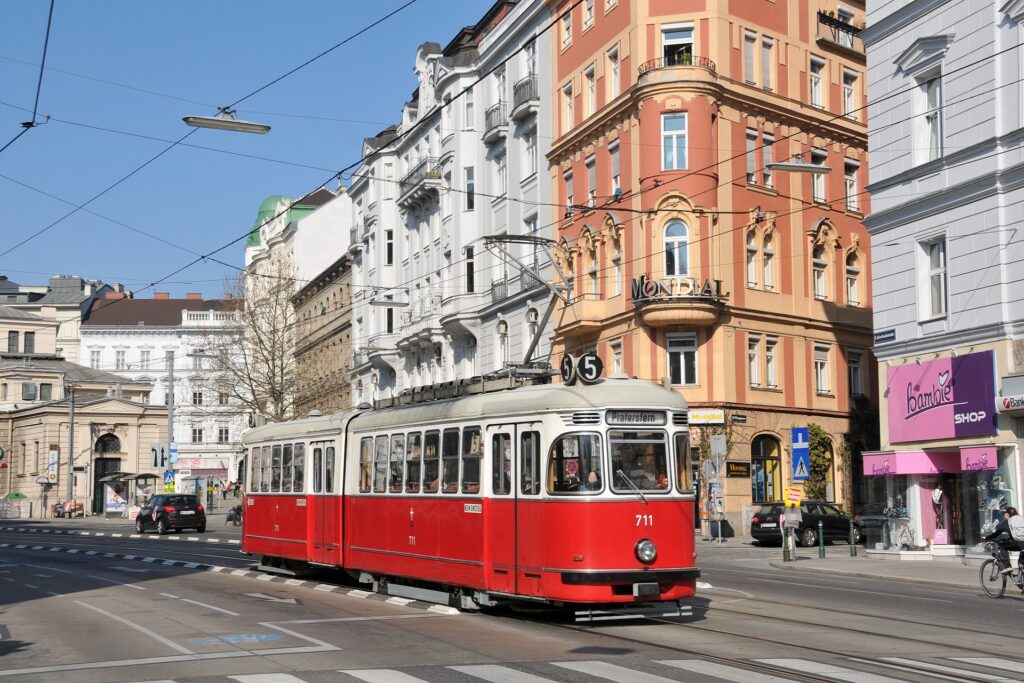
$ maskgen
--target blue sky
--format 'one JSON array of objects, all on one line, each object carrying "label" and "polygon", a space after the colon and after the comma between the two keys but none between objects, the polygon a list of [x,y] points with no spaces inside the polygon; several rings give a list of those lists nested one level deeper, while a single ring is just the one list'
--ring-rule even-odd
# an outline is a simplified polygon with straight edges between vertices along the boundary
[{"label": "blue sky", "polygon": [[[54,119],[28,131],[0,155],[0,254],[55,222],[78,205],[92,198],[169,145],[190,130],[180,119],[185,115],[214,115],[217,107],[234,102],[404,4],[405,0],[368,3],[345,0],[92,1],[56,0],[38,110]],[[42,284],[53,274],[64,273],[122,283],[147,298],[153,293],[143,287],[250,230],[260,202],[269,195],[301,196],[359,158],[361,139],[398,120],[401,106],[417,87],[412,72],[416,48],[426,40],[446,45],[460,27],[476,23],[491,4],[490,0],[419,0],[399,14],[238,106],[239,117],[272,125],[267,136],[200,129],[185,142],[222,151],[177,146],[93,203],[77,213],[0,258],[0,273],[22,284]],[[48,0],[0,3],[0,148],[11,140],[31,117],[50,4]],[[204,261],[153,288],[177,296],[196,291],[212,298],[223,294],[225,278],[235,272],[220,264]],[[241,266],[244,241],[219,252],[219,260]],[[266,161],[232,155],[224,151],[276,160]]]}]

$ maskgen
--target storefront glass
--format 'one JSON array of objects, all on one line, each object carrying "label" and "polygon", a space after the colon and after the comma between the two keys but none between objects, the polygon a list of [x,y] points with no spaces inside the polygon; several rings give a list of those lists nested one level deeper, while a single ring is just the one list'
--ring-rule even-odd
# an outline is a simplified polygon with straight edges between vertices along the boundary
[{"label": "storefront glass", "polygon": [[771,436],[763,435],[755,438],[752,443],[751,468],[752,503],[758,503],[773,502],[781,500],[782,488],[780,451],[779,442]]},{"label": "storefront glass", "polygon": [[962,493],[964,501],[964,529],[965,541],[968,546],[976,546],[981,543],[985,535],[990,534],[1003,518],[1003,510],[1009,506],[1017,507],[1017,493],[1015,489],[1017,475],[1013,457],[1001,448],[997,458],[997,469],[965,472]]}]

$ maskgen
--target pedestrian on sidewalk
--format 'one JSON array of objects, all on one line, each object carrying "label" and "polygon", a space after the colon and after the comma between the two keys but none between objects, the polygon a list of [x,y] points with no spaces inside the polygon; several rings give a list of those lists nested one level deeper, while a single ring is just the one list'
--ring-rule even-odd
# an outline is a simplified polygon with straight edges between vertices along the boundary
[{"label": "pedestrian on sidewalk", "polygon": [[985,537],[984,541],[996,541],[1001,549],[997,560],[1002,568],[1001,573],[1010,574],[1013,570],[1009,560],[1009,550],[1024,551],[1024,518],[1020,515],[1015,507],[1010,506],[1004,510],[1004,519],[996,527],[993,532]]}]

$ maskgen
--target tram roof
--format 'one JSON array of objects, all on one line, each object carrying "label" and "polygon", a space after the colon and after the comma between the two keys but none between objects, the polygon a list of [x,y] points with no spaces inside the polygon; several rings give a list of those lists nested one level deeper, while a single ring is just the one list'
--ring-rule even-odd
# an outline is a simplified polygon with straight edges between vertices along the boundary
[{"label": "tram roof", "polygon": [[353,422],[357,429],[391,429],[399,425],[426,424],[487,418],[502,415],[518,416],[528,413],[612,408],[627,409],[649,409],[654,408],[684,412],[688,406],[681,394],[645,380],[609,378],[590,385],[545,384],[383,409],[361,411],[343,411],[330,416],[317,416],[281,423],[268,424],[248,431],[243,438],[246,443],[288,438],[300,433],[306,435],[320,431],[325,432],[342,428],[346,416],[358,413]]}]

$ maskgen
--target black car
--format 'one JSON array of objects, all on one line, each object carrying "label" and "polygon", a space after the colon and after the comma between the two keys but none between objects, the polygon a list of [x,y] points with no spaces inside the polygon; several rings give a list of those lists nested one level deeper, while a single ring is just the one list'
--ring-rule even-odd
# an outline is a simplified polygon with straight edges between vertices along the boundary
[{"label": "black car", "polygon": [[[848,541],[851,518],[833,504],[825,501],[803,501],[800,506],[802,521],[796,532],[797,541],[804,546],[815,546],[818,541],[818,522],[822,521],[822,529],[826,541]],[[782,538],[779,521],[784,509],[784,503],[773,503],[760,506],[755,512],[751,520],[751,537],[762,543],[781,543]],[[861,530],[858,524],[854,521],[855,539],[858,543],[861,538]]]},{"label": "black car", "polygon": [[204,508],[195,495],[187,494],[160,494],[152,497],[140,510],[136,520],[136,531],[141,534],[147,530],[155,528],[158,534],[164,534],[171,530],[178,530],[191,528],[202,534],[206,529],[206,518]]}]

